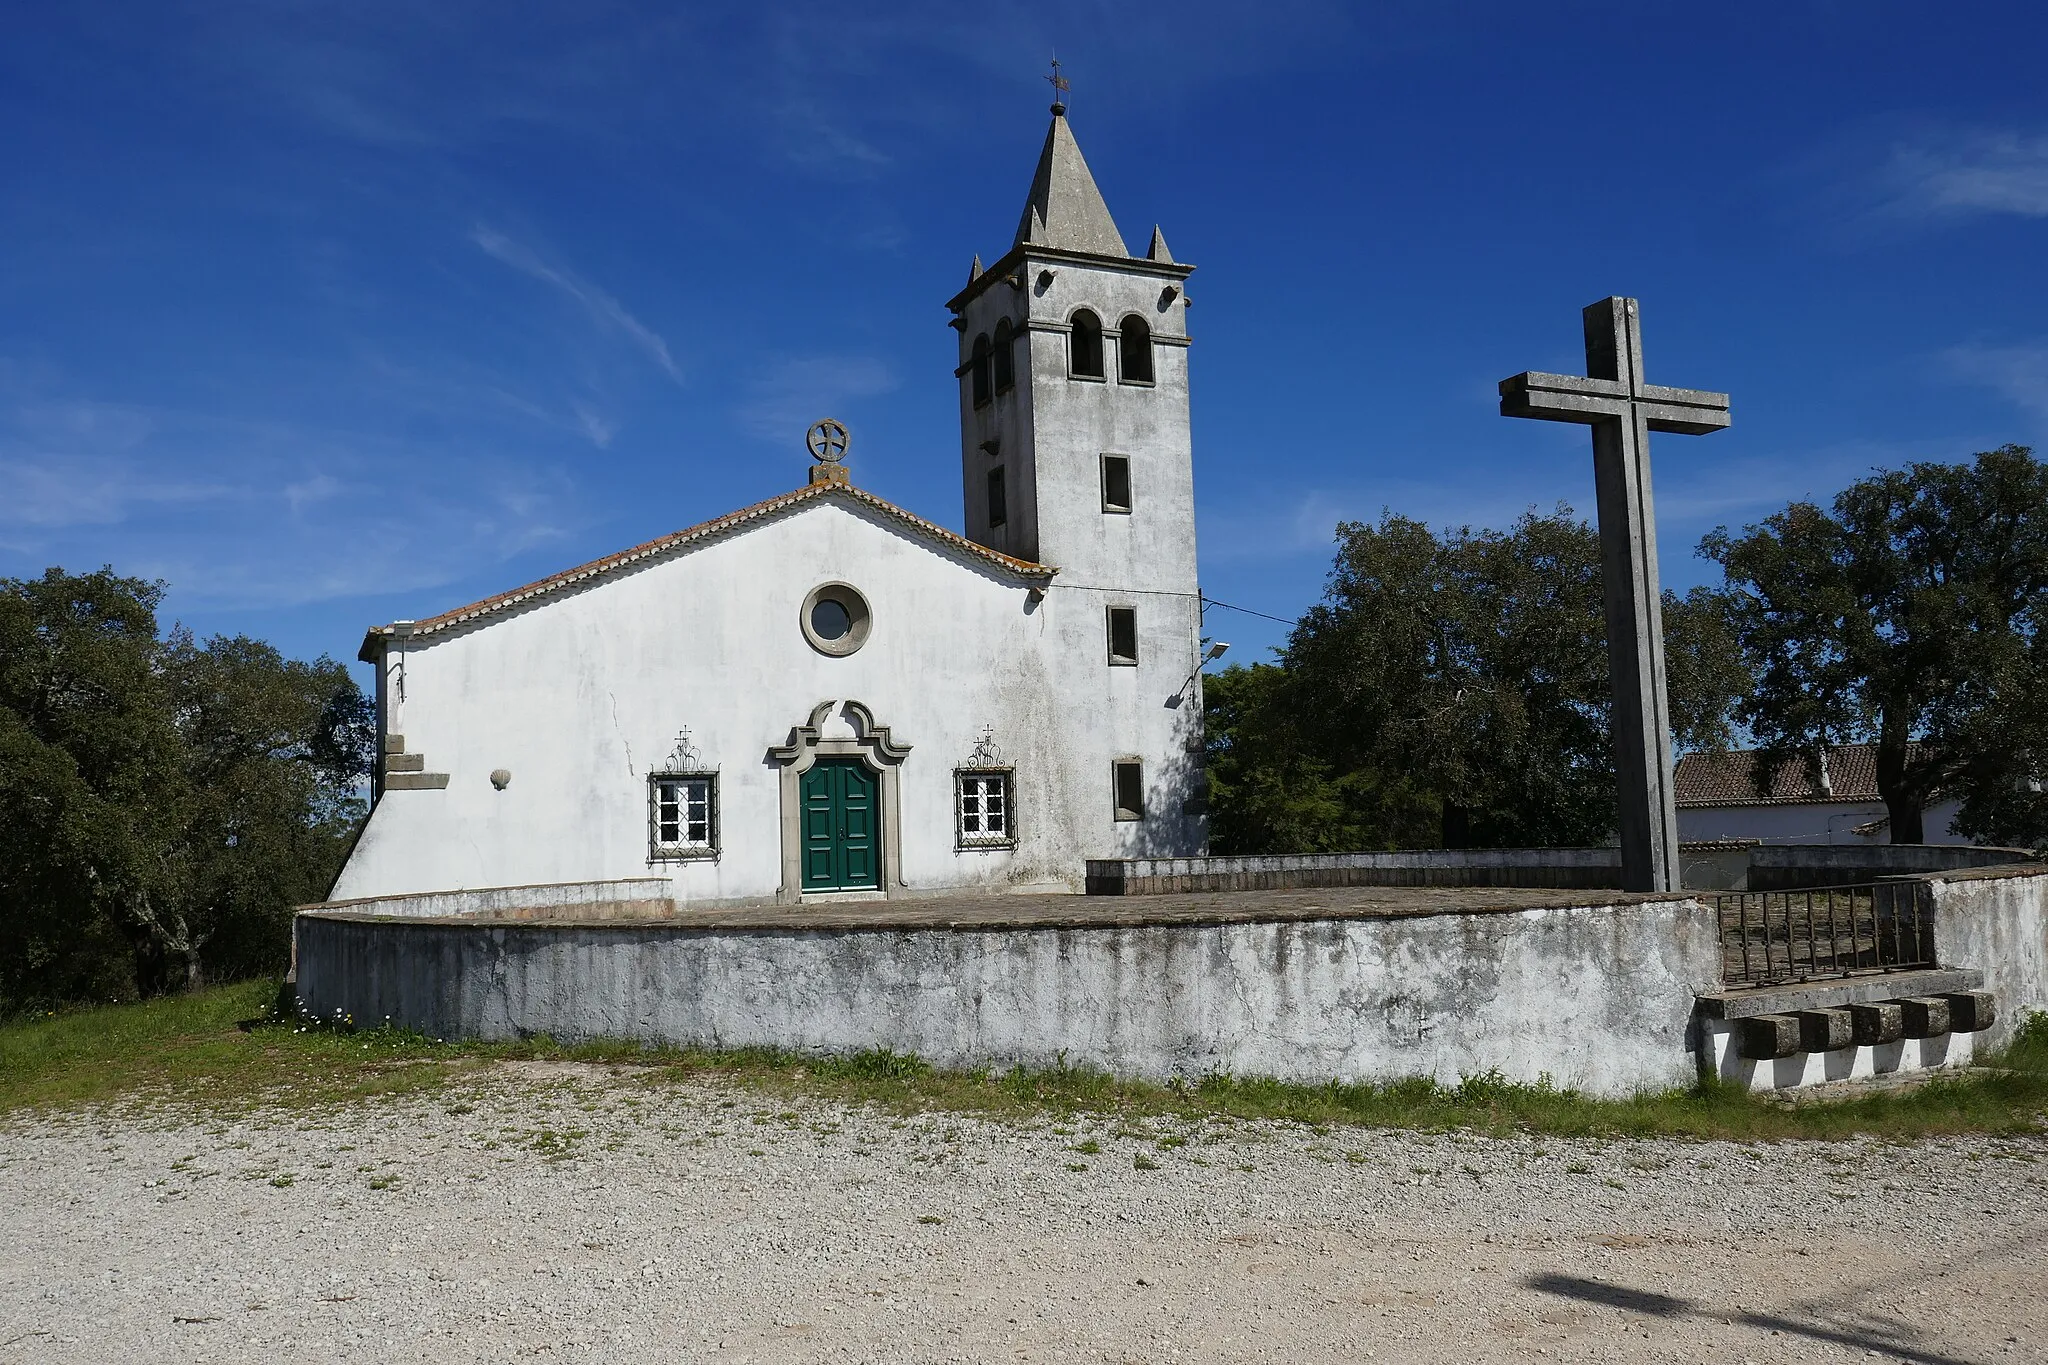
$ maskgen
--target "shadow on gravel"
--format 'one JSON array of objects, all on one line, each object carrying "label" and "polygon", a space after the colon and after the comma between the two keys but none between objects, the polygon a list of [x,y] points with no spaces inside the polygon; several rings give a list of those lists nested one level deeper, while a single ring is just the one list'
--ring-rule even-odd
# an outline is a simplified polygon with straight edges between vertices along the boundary
[{"label": "shadow on gravel", "polygon": [[1696,1302],[1651,1291],[1563,1274],[1548,1273],[1529,1276],[1524,1285],[1539,1292],[1664,1319],[1688,1317],[1745,1325],[1869,1352],[1879,1352],[1916,1365],[1973,1365],[1962,1358],[1933,1353],[1900,1343],[1896,1337],[1827,1327],[1764,1313],[1747,1312],[1727,1313],[1702,1309]]}]

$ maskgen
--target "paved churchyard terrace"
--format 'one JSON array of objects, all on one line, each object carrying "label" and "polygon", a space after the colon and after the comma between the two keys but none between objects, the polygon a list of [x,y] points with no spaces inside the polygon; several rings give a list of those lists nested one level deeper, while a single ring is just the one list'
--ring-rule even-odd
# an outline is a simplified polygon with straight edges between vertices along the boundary
[{"label": "paved churchyard terrace", "polygon": [[[700,910],[662,917],[663,921],[717,929],[902,928],[906,929],[1075,928],[1153,925],[1233,924],[1334,919],[1402,918],[1451,913],[1505,913],[1533,908],[1618,905],[1689,898],[1681,894],[1643,895],[1610,890],[1488,887],[1365,886],[1310,889],[1244,890],[1120,896],[1037,895],[920,897],[887,901],[848,900],[790,908],[770,907]],[[598,912],[579,906],[565,909],[503,912],[442,921],[486,923],[544,918],[554,923],[645,925],[649,916]],[[343,911],[328,911],[330,918],[376,918]]]},{"label": "paved churchyard terrace", "polygon": [[2048,1142],[2037,1138],[1757,1145],[1422,1134],[1219,1120],[993,1120],[789,1102],[705,1079],[648,1083],[634,1071],[520,1062],[426,1098],[375,1100],[341,1112],[205,1114],[139,1108],[8,1119],[0,1129],[0,1362],[621,1360],[807,1362],[1837,1361],[2018,1362],[2048,1359],[2041,1289],[2048,1276]]}]

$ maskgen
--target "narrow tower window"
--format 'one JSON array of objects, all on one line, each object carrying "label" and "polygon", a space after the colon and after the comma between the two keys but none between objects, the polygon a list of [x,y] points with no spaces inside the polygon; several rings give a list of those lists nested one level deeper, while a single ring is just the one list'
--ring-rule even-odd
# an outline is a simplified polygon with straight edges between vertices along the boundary
[{"label": "narrow tower window", "polygon": [[991,402],[991,360],[989,339],[985,333],[976,337],[970,356],[971,390],[973,405],[978,408]]},{"label": "narrow tower window", "polygon": [[1108,661],[1111,665],[1134,666],[1138,661],[1138,641],[1135,608],[1111,606],[1107,610]]},{"label": "narrow tower window", "polygon": [[999,465],[988,471],[987,480],[988,525],[993,529],[1005,525],[1007,512],[1004,468]]},{"label": "narrow tower window", "polygon": [[1105,454],[1101,456],[1102,510],[1106,513],[1129,514],[1132,508],[1129,457],[1121,455]]},{"label": "narrow tower window", "polygon": [[1128,384],[1150,384],[1154,382],[1153,351],[1149,326],[1142,318],[1133,315],[1124,318],[1120,326],[1120,382]]},{"label": "narrow tower window", "polygon": [[1070,326],[1070,375],[1079,378],[1101,379],[1105,377],[1102,325],[1098,315],[1084,308],[1073,315]]},{"label": "narrow tower window", "polygon": [[1144,799],[1145,793],[1142,761],[1135,759],[1124,759],[1113,762],[1113,783],[1114,817],[1116,821],[1141,821],[1144,817]]},{"label": "narrow tower window", "polygon": [[995,393],[1000,394],[1010,391],[1014,387],[1015,377],[1014,352],[1014,334],[1010,320],[1006,318],[998,323],[994,335],[993,360],[993,376]]}]

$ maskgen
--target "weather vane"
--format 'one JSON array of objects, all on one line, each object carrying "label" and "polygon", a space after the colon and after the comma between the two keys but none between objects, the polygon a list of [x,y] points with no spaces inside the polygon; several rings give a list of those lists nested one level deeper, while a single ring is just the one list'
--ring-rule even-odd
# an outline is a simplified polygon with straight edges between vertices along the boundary
[{"label": "weather vane", "polygon": [[1044,78],[1054,87],[1056,93],[1053,111],[1057,113],[1064,111],[1064,99],[1071,85],[1061,74],[1061,64],[1055,55],[1051,60],[1052,73]]}]

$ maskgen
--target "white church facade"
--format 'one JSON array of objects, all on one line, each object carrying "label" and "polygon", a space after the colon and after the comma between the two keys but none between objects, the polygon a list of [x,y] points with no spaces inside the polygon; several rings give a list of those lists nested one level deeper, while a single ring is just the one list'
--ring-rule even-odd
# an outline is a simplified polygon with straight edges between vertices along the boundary
[{"label": "white church facade", "polygon": [[958,340],[965,534],[940,527],[856,486],[841,427],[814,427],[811,480],[795,491],[464,608],[370,629],[359,656],[376,667],[381,763],[371,817],[330,895],[334,900],[661,877],[679,906],[795,904],[981,891],[1080,891],[1087,859],[1204,853],[1200,674],[1205,654],[1196,572],[1184,280],[1156,228],[1143,257],[1128,252],[1057,105],[1014,244],[949,303]]}]

